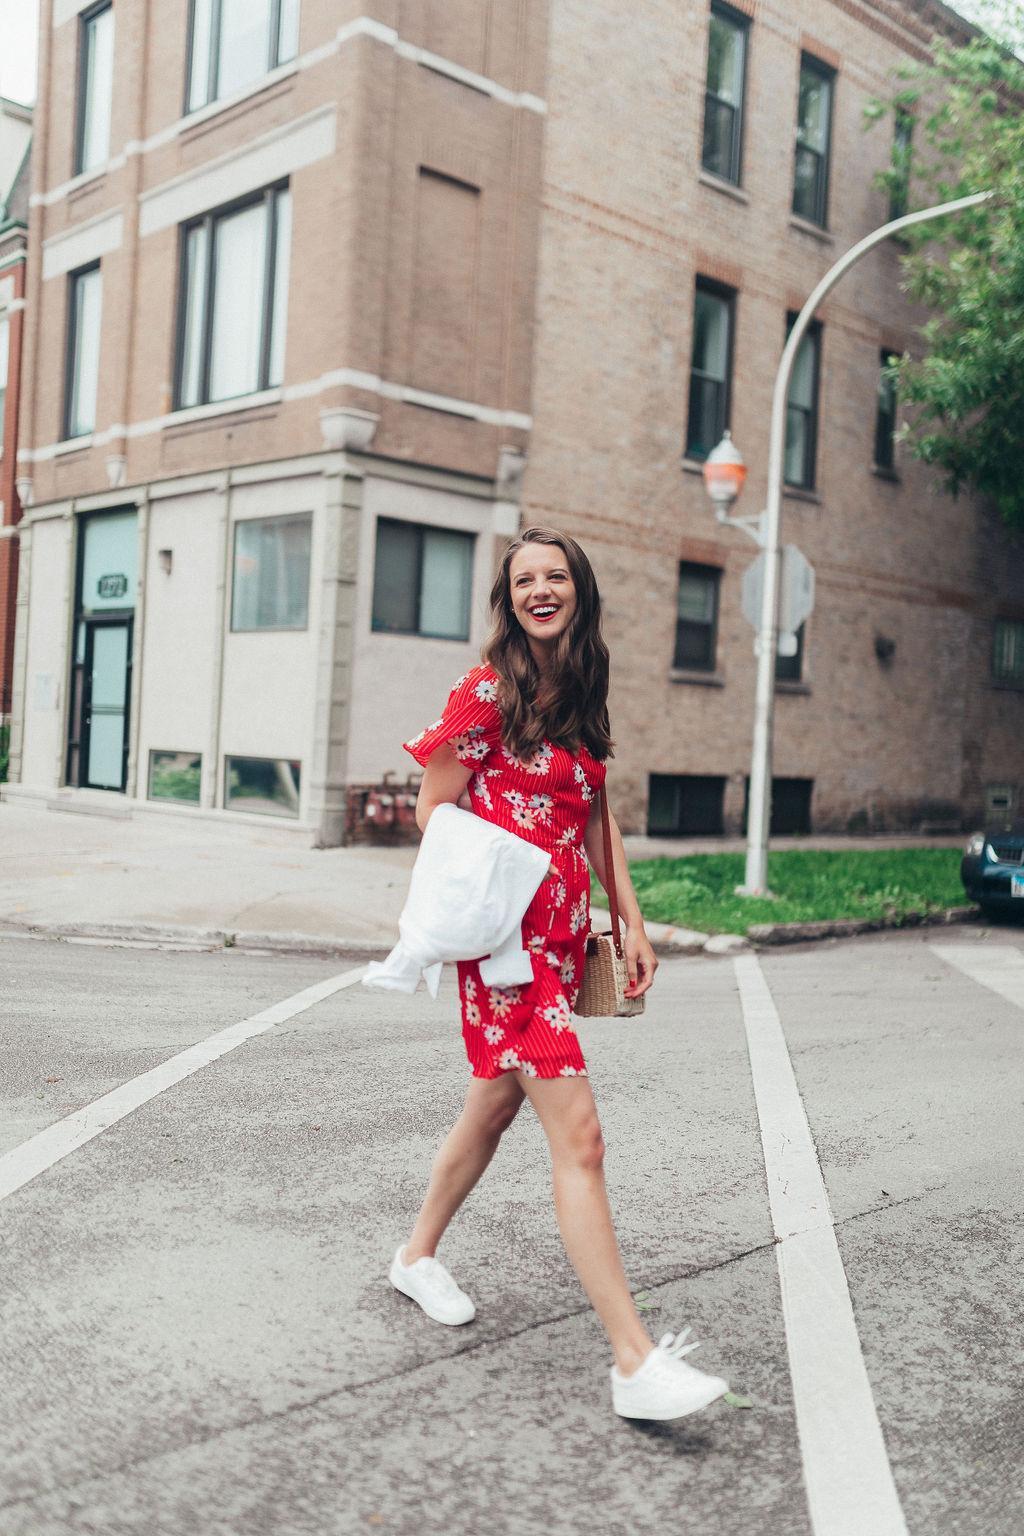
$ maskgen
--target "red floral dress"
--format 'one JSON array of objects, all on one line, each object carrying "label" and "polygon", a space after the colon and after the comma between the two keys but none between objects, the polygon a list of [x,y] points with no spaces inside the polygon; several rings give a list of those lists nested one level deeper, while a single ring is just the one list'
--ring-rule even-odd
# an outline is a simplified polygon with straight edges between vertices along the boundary
[{"label": "red floral dress", "polygon": [[604,782],[607,768],[582,747],[576,755],[545,740],[530,760],[519,760],[502,744],[496,673],[489,666],[477,666],[454,683],[442,718],[403,745],[422,766],[440,745],[449,743],[459,760],[474,770],[468,787],[474,813],[550,851],[554,869],[540,886],[523,918],[523,943],[532,955],[533,981],[520,987],[496,988],[484,985],[476,961],[458,963],[464,1038],[473,1077],[494,1078],[512,1070],[543,1078],[580,1076],[588,1074],[571,1016],[581,980],[585,942],[590,927],[588,866],[582,843],[594,799]]}]

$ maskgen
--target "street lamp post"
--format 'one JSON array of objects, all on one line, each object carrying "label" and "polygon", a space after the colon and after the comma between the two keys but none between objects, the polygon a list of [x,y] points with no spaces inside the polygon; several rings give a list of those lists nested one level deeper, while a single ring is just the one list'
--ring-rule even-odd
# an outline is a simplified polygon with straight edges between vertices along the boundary
[{"label": "street lamp post", "polygon": [[[749,798],[745,880],[738,893],[750,896],[768,896],[767,868],[770,813],[775,659],[776,655],[780,557],[779,543],[787,402],[790,378],[799,345],[819,305],[843,275],[869,250],[889,236],[908,227],[985,202],[996,194],[986,191],[902,216],[876,229],[848,250],[825,274],[806,301],[789,334],[776,375],[773,392],[769,442],[767,509],[757,518],[731,518],[724,509],[734,499],[742,483],[726,466],[740,459],[728,432],[709,458],[705,476],[720,521],[743,527],[766,552],[759,631],[757,638],[757,671]],[[726,496],[725,487],[732,482],[734,489]],[[723,488],[716,496],[715,484]]]}]

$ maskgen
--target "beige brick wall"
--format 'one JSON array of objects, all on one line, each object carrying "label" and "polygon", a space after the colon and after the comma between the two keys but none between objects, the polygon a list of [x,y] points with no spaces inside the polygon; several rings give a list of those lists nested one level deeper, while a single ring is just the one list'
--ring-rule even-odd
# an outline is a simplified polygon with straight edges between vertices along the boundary
[{"label": "beige brick wall", "polygon": [[[700,179],[707,9],[643,0],[625,17],[613,0],[555,0],[552,10],[532,443],[524,494],[524,516],[565,528],[585,543],[599,572],[613,662],[612,718],[618,751],[610,782],[624,824],[643,827],[648,773],[719,774],[739,782],[749,769],[754,673],[751,630],[740,613],[740,576],[757,552],[741,532],[717,529],[698,473],[682,472],[695,278],[711,276],[738,288],[731,427],[751,471],[738,511],[757,512],[764,503],[771,387],[785,335],[785,319],[844,250],[887,218],[886,198],[871,183],[889,155],[888,129],[863,133],[861,107],[932,28],[908,7],[886,6],[916,28],[893,26],[875,6],[766,0],[751,8],[743,189],[738,197]],[[778,692],[774,772],[815,779],[814,818],[820,827],[907,825],[936,818],[945,803],[975,816],[985,781],[1021,781],[1019,742],[1024,721],[1024,693],[992,689],[988,677],[991,618],[997,601],[1022,603],[1024,587],[1008,536],[985,507],[939,494],[926,470],[902,455],[896,484],[872,473],[878,350],[910,342],[919,316],[899,292],[897,251],[884,245],[855,268],[825,304],[816,496],[785,496],[782,537],[799,545],[817,568],[817,608],[808,625],[804,692]],[[790,218],[795,111],[801,46],[837,67],[828,235],[806,231]],[[678,559],[723,565],[718,651],[721,688],[671,680]],[[874,656],[876,632],[897,641],[888,666]],[[726,803],[737,811],[743,795],[732,788]]]}]

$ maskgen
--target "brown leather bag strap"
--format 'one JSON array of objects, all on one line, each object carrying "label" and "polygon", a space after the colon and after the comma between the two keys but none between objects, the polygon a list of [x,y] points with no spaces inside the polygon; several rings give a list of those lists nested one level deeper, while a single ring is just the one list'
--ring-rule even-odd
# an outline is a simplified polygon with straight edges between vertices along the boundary
[{"label": "brown leather bag strap", "polygon": [[600,798],[605,866],[605,886],[609,902],[613,942],[617,955],[621,960],[623,953],[621,938],[618,901],[615,877],[612,844],[606,794],[603,787],[599,792]]}]

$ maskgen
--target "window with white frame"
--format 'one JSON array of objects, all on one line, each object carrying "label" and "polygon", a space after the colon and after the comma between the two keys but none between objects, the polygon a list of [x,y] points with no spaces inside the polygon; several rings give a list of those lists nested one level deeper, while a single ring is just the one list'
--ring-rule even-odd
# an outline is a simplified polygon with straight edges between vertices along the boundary
[{"label": "window with white frame", "polygon": [[469,637],[474,535],[459,531],[380,517],[377,525],[372,612],[372,630],[466,641]]},{"label": "window with white frame", "polygon": [[312,518],[310,513],[241,520],[235,525],[231,620],[232,631],[306,629],[308,622],[308,609]]},{"label": "window with white frame", "polygon": [[233,398],[278,385],[283,377],[290,239],[291,203],[286,184],[266,189],[241,203],[208,213],[183,227],[179,311],[179,333],[176,406],[180,408]]},{"label": "window with white frame", "polygon": [[69,439],[91,433],[95,428],[100,349],[102,295],[100,264],[96,263],[69,275],[68,318],[66,346],[65,403],[63,437]]},{"label": "window with white frame", "polygon": [[109,158],[113,74],[114,6],[108,1],[85,11],[80,18],[75,174],[89,171],[105,164]]},{"label": "window with white frame", "polygon": [[243,89],[296,55],[298,42],[299,0],[190,0],[188,84],[186,110],[190,112]]}]

